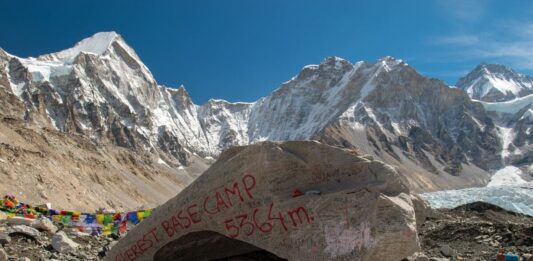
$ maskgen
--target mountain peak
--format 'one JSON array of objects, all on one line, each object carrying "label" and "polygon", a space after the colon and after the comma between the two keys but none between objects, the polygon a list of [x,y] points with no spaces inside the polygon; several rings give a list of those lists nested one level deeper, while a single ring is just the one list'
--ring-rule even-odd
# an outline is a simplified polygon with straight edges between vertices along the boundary
[{"label": "mountain peak", "polygon": [[66,62],[71,62],[82,52],[86,53],[90,53],[98,55],[104,54],[111,44],[117,40],[121,38],[120,35],[113,31],[109,32],[101,32],[97,33],[90,37],[84,39],[75,44],[75,46],[71,48],[55,53],[50,55],[54,58]]},{"label": "mountain peak", "polygon": [[469,73],[458,81],[456,86],[466,91],[471,98],[490,102],[507,101],[533,93],[533,78],[516,72],[512,69],[506,66],[499,64],[494,64],[482,63],[477,66]]},{"label": "mountain peak", "polygon": [[504,65],[499,64],[481,63],[473,70],[476,71],[480,71],[481,73],[488,74],[492,73],[501,74],[513,74],[521,76],[520,75],[522,74],[517,73],[510,68]]},{"label": "mountain peak", "polygon": [[391,56],[385,56],[383,57],[379,59],[378,58],[378,62],[395,63],[401,63],[404,61],[401,59],[397,59]]},{"label": "mountain peak", "polygon": [[403,60],[394,58],[395,57],[389,56],[385,56],[377,61],[376,65],[383,67],[386,71],[391,71],[391,70],[399,65],[406,65]]},{"label": "mountain peak", "polygon": [[354,65],[345,59],[335,56],[331,56],[326,58],[320,63],[319,68],[331,69],[333,68],[337,70],[347,67],[351,67]]}]

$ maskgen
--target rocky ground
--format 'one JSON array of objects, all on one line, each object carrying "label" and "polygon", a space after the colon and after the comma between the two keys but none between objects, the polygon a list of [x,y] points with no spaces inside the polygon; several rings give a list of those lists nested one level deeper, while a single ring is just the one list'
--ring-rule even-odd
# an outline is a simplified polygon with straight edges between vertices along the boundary
[{"label": "rocky ground", "polygon": [[89,260],[101,260],[102,258],[118,238],[118,236],[95,236],[80,232],[78,230],[64,227],[45,218],[34,220],[19,218],[17,219],[5,220],[0,223],[0,261],[15,260]]},{"label": "rocky ground", "polygon": [[[533,217],[526,216],[506,211],[493,205],[482,203],[475,203],[448,210],[434,210],[419,230],[422,243],[422,251],[407,259],[419,261],[430,260],[436,261],[455,260],[495,260],[496,253],[501,250],[518,254],[521,261],[528,261],[533,260]],[[0,226],[0,261],[13,260],[100,260],[110,248],[119,238],[115,236],[92,236],[69,228],[65,228],[46,220],[35,222],[22,221],[2,222]]]},{"label": "rocky ground", "polygon": [[533,217],[522,215],[507,211],[496,206],[484,203],[476,202],[448,210],[441,209],[433,212],[419,231],[422,241],[423,253],[419,253],[419,259],[414,258],[410,260],[428,260],[442,258],[453,260],[495,260],[496,254],[500,250],[517,254],[524,261],[533,261]]}]

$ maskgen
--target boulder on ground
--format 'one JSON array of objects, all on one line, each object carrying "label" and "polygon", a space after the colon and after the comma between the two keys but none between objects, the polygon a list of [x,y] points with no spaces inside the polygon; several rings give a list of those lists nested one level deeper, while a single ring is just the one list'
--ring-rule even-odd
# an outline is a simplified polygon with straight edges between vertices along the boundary
[{"label": "boulder on ground", "polygon": [[440,252],[446,257],[451,257],[456,255],[456,251],[448,245],[443,245],[442,247],[441,245]]},{"label": "boulder on ground", "polygon": [[60,253],[72,253],[76,251],[79,246],[79,244],[78,244],[69,238],[63,231],[59,231],[52,237],[52,241],[51,243],[53,248]]},{"label": "boulder on ground", "polygon": [[5,221],[8,217],[7,218],[7,214],[6,214],[2,211],[0,209],[0,223],[5,222]]},{"label": "boulder on ground", "polygon": [[217,161],[199,178],[174,198],[156,209],[150,217],[134,228],[111,249],[104,260],[215,260],[229,257],[245,259],[250,256],[271,257],[293,260],[401,260],[420,250],[417,232],[415,207],[407,185],[394,168],[379,161],[361,157],[347,151],[311,141],[290,141],[286,142],[265,142],[243,147],[234,147],[222,153]]},{"label": "boulder on ground", "polygon": [[36,239],[40,236],[40,232],[37,230],[31,227],[24,225],[16,225],[11,227],[11,231],[10,234],[15,234],[13,233],[21,234],[28,237],[35,239]]},{"label": "boulder on ground", "polygon": [[45,231],[51,234],[54,234],[58,229],[53,223],[52,221],[45,217],[41,217],[37,219],[32,223],[32,227],[40,230]]}]

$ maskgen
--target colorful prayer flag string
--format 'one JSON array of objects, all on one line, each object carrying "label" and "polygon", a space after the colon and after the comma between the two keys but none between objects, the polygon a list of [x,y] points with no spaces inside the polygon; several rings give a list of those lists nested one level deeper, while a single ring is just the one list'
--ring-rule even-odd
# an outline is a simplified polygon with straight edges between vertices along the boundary
[{"label": "colorful prayer flag string", "polygon": [[83,232],[89,233],[93,235],[99,235],[122,234],[127,232],[131,226],[135,225],[151,215],[153,209],[138,210],[138,211],[122,213],[83,213],[76,211],[55,210],[42,207],[33,207],[27,204],[19,202],[13,195],[7,195],[0,199],[0,210],[6,213],[9,219],[16,216],[34,219],[43,216],[48,218],[63,225],[76,228]]}]

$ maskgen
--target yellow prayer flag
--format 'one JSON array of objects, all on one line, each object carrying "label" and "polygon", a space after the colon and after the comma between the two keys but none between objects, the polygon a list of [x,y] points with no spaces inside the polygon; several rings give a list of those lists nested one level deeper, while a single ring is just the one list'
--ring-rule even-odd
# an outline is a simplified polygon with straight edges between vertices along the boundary
[{"label": "yellow prayer flag", "polygon": [[104,219],[104,215],[102,214],[96,214],[96,220],[98,224],[103,224]]},{"label": "yellow prayer flag", "polygon": [[139,221],[142,221],[144,218],[144,211],[138,211],[137,213],[137,217]]}]

